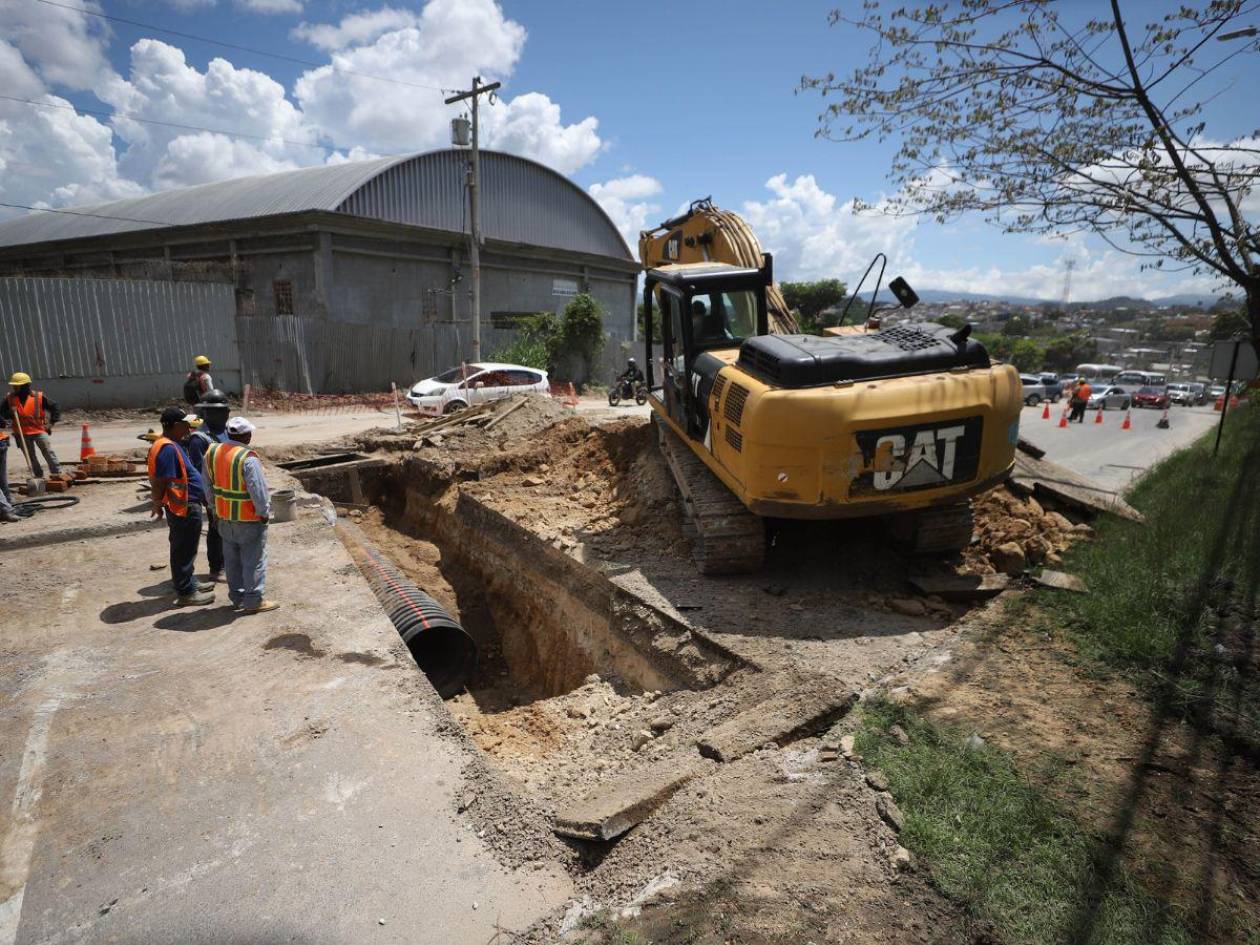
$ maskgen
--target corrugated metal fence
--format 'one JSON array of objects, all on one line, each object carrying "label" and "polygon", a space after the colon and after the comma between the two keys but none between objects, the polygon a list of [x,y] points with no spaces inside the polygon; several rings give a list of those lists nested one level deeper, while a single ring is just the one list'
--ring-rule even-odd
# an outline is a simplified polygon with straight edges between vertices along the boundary
[{"label": "corrugated metal fence", "polygon": [[92,279],[19,277],[0,280],[0,372],[25,371],[37,378],[40,387],[69,405],[136,404],[177,397],[193,355],[204,353],[213,358],[216,380],[223,386],[238,386],[240,364],[236,333],[234,289],[226,284]]}]

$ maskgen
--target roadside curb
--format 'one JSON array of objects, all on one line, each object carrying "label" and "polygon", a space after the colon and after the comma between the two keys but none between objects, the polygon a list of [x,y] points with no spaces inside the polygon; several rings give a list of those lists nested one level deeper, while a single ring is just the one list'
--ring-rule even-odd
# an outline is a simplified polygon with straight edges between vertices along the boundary
[{"label": "roadside curb", "polygon": [[10,538],[0,537],[0,550],[31,548],[82,540],[108,537],[148,530],[163,523],[159,520],[140,519],[132,521],[110,522],[30,533]]}]

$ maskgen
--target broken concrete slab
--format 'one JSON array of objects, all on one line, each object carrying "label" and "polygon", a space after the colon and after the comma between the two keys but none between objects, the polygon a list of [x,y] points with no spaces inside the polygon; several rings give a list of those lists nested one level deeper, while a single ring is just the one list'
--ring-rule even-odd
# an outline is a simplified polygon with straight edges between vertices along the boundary
[{"label": "broken concrete slab", "polygon": [[1070,506],[1092,512],[1101,512],[1138,522],[1145,520],[1141,513],[1128,504],[1119,494],[1105,489],[1070,469],[1054,462],[1018,450],[1010,482],[1019,490],[1030,490],[1039,497],[1047,495]]},{"label": "broken concrete slab", "polygon": [[940,575],[916,577],[909,578],[909,583],[917,590],[926,595],[936,595],[946,600],[959,601],[970,601],[986,599],[993,597],[1010,586],[1011,578],[1005,574],[995,574],[973,575],[962,574],[958,575]]},{"label": "broken concrete slab", "polygon": [[1048,569],[1043,569],[1040,573],[1032,576],[1031,580],[1039,586],[1078,593],[1088,593],[1088,589],[1084,581],[1079,577],[1060,571]]},{"label": "broken concrete slab", "polygon": [[645,819],[690,780],[703,773],[708,766],[701,761],[680,765],[677,759],[670,758],[599,786],[594,792],[570,807],[557,812],[554,830],[558,834],[585,840],[607,841],[618,837]]},{"label": "broken concrete slab", "polygon": [[768,743],[782,744],[829,726],[846,713],[859,698],[858,692],[838,688],[835,680],[819,676],[804,679],[773,698],[760,703],[705,733],[697,743],[702,756],[723,762],[732,761]]}]

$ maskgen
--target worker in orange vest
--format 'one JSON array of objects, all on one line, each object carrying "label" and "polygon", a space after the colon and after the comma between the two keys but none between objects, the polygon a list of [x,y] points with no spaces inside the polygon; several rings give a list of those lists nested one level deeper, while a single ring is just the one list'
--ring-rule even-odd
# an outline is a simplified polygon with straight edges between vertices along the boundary
[{"label": "worker in orange vest", "polygon": [[162,435],[154,440],[148,454],[147,467],[151,485],[151,514],[153,518],[166,517],[170,549],[170,568],[178,606],[203,605],[214,602],[213,583],[199,583],[194,577],[194,567],[200,540],[203,519],[204,489],[200,473],[192,464],[180,443],[187,437],[193,423],[200,424],[200,419],[178,407],[168,407],[161,414]]},{"label": "worker in orange vest", "polygon": [[266,483],[260,458],[249,446],[255,427],[247,418],[236,416],[226,422],[226,442],[210,444],[205,453],[203,467],[206,482],[212,496],[224,557],[224,565],[230,600],[247,615],[276,610],[280,605],[265,598],[267,528],[270,514],[270,494]]},{"label": "worker in orange vest", "polygon": [[53,476],[61,475],[61,466],[52,448],[50,437],[55,423],[59,421],[61,414],[60,407],[41,391],[33,391],[31,376],[23,372],[14,372],[9,381],[11,392],[0,407],[0,419],[13,422],[20,434],[31,469],[32,475],[37,478],[43,478],[43,469],[36,455],[36,448],[42,453]]}]

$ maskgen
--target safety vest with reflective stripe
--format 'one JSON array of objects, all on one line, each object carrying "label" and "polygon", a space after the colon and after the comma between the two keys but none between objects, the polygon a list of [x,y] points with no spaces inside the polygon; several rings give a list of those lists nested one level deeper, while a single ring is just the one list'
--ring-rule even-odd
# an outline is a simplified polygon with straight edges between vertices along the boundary
[{"label": "safety vest with reflective stripe", "polygon": [[10,394],[8,398],[12,413],[23,435],[27,437],[46,433],[44,422],[45,418],[44,397],[43,392],[33,391],[27,397],[24,403],[20,401],[16,394]]},{"label": "safety vest with reflective stripe", "polygon": [[228,521],[251,522],[261,521],[245,484],[244,467],[246,460],[257,455],[254,451],[242,446],[224,443],[215,443],[207,449],[204,461],[205,470],[210,479],[209,486],[213,496],[216,517]]},{"label": "safety vest with reflective stripe", "polygon": [[186,517],[188,513],[189,477],[182,450],[172,439],[160,437],[153,442],[148,454],[147,465],[149,475],[151,479],[156,477],[156,467],[158,455],[163,447],[167,445],[173,446],[180,472],[180,477],[168,480],[167,487],[163,500],[163,505],[169,513],[179,517]]}]

